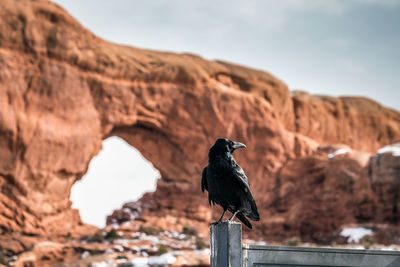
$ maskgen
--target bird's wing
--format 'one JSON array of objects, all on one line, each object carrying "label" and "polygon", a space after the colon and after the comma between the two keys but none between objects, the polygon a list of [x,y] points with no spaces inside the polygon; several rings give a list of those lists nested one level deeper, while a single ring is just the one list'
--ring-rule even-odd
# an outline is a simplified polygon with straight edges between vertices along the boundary
[{"label": "bird's wing", "polygon": [[250,192],[249,182],[247,177],[243,170],[237,163],[232,172],[234,177],[247,188],[249,189]]},{"label": "bird's wing", "polygon": [[259,216],[256,204],[252,193],[250,187],[247,176],[245,174],[242,168],[238,165],[236,165],[233,171],[233,175],[244,187],[245,194],[248,205],[250,205],[248,212],[245,212],[246,216],[255,221],[259,221]]},{"label": "bird's wing", "polygon": [[201,185],[202,192],[204,192],[205,188],[208,192],[207,176],[207,167],[205,167],[202,172],[202,176]]}]

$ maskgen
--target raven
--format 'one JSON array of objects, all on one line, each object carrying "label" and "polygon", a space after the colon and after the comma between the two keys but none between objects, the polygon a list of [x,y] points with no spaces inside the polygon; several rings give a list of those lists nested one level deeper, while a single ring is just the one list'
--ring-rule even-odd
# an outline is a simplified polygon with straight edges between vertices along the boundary
[{"label": "raven", "polygon": [[209,158],[208,166],[203,169],[201,185],[202,192],[208,190],[208,199],[210,205],[218,204],[223,208],[223,212],[220,218],[216,223],[221,222],[227,210],[233,214],[229,221],[232,221],[235,216],[244,223],[247,227],[251,229],[252,225],[245,216],[254,221],[259,221],[259,216],[254,198],[250,189],[250,185],[246,176],[243,170],[236,162],[232,154],[235,149],[247,147],[242,143],[220,138],[216,140],[215,144],[210,148],[208,156]]}]

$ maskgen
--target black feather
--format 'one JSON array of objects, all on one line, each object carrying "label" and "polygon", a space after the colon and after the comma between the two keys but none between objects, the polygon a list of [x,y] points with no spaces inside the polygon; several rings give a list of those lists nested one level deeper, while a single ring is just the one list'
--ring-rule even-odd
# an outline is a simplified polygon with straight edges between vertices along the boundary
[{"label": "black feather", "polygon": [[207,190],[210,204],[219,204],[224,210],[228,210],[233,213],[238,212],[236,216],[248,227],[252,228],[251,224],[246,217],[254,221],[258,221],[260,219],[256,204],[252,193],[248,179],[243,170],[236,162],[232,154],[235,149],[245,147],[245,145],[238,142],[234,142],[228,139],[218,139],[210,149],[209,154],[209,164],[203,170],[201,184],[202,191]]},{"label": "black feather", "polygon": [[251,224],[243,214],[239,212],[236,216],[239,220],[243,222],[249,229],[252,229],[252,225]]}]

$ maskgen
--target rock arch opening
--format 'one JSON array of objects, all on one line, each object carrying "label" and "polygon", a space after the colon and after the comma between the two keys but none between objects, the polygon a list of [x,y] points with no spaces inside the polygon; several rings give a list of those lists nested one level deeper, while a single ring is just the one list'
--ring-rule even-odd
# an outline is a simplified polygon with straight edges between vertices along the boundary
[{"label": "rock arch opening", "polygon": [[79,209],[82,220],[87,223],[100,227],[104,227],[106,222],[106,216],[111,214],[113,210],[121,207],[124,202],[137,200],[146,192],[155,191],[156,187],[156,182],[160,175],[150,162],[145,159],[137,149],[126,143],[121,137],[113,136],[104,140],[102,149],[98,155],[91,160],[87,173],[81,179],[73,185],[70,198],[73,203],[73,208]]}]

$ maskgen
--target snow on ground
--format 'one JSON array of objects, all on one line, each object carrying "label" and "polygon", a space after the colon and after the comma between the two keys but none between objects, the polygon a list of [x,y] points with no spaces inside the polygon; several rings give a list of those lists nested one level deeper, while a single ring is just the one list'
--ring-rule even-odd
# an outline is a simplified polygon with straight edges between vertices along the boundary
[{"label": "snow on ground", "polygon": [[47,247],[45,246],[53,247],[59,245],[58,243],[48,241],[45,241],[41,242],[35,245],[35,247]]},{"label": "snow on ground", "polygon": [[332,153],[328,154],[328,158],[330,159],[333,158],[338,155],[343,154],[349,153],[352,150],[349,148],[342,148],[340,149],[339,149],[335,151]]},{"label": "snow on ground", "polygon": [[176,260],[176,258],[173,253],[167,253],[160,256],[155,256],[149,257],[148,262],[149,265],[153,265],[157,266],[160,265],[164,265],[173,264]]},{"label": "snow on ground", "polygon": [[207,249],[197,250],[196,248],[195,252],[199,254],[205,254],[209,255],[211,253],[210,250],[211,249]]},{"label": "snow on ground", "polygon": [[391,154],[396,157],[400,157],[400,143],[396,143],[396,144],[389,145],[381,148],[377,151],[377,154],[389,153],[393,153]]},{"label": "snow on ground", "polygon": [[135,258],[130,261],[135,267],[139,267],[158,266],[165,266],[171,264],[173,264],[176,260],[175,253],[171,252],[158,256],[153,256],[146,258],[141,257]]},{"label": "snow on ground", "polygon": [[353,228],[343,228],[340,234],[342,236],[344,236],[349,238],[348,240],[351,244],[351,242],[358,243],[361,238],[367,235],[371,235],[373,234],[372,230],[361,227],[357,227]]},{"label": "snow on ground", "polygon": [[130,261],[135,267],[146,267],[150,266],[148,264],[149,259],[147,258],[135,258]]},{"label": "snow on ground", "polygon": [[90,255],[89,251],[84,251],[81,256],[82,259],[84,259],[88,257],[89,255],[90,257]]},{"label": "snow on ground", "polygon": [[101,261],[103,262],[98,262],[92,263],[91,262],[90,267],[106,267],[115,266],[111,263],[113,262],[107,261]]}]

